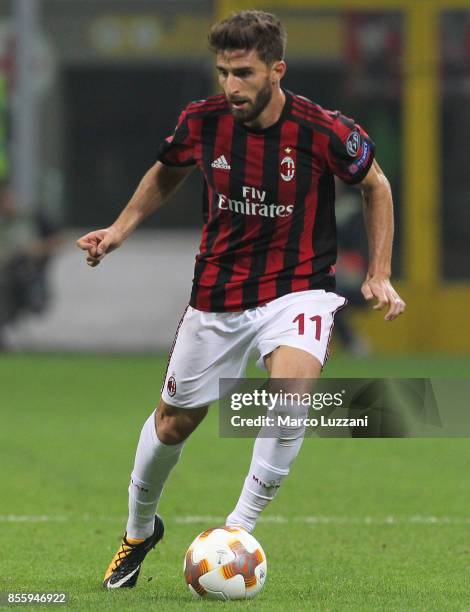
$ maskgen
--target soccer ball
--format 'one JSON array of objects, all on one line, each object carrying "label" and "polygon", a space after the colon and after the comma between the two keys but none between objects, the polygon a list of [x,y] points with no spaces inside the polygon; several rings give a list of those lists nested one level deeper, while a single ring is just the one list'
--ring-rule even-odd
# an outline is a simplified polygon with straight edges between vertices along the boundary
[{"label": "soccer ball", "polygon": [[230,527],[218,527],[209,529],[198,535],[189,547],[184,560],[184,575],[190,591],[197,597],[222,600],[250,599],[260,592],[265,582],[267,571],[267,563],[265,553],[256,539],[242,528]]}]

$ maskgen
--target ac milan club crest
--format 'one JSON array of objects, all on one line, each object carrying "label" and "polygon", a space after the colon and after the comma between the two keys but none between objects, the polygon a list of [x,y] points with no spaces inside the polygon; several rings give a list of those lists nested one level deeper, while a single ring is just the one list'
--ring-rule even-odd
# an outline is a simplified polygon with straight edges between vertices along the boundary
[{"label": "ac milan club crest", "polygon": [[289,147],[286,147],[285,151],[289,155],[287,155],[282,159],[280,167],[280,171],[282,179],[287,182],[291,181],[295,175],[295,163],[293,158],[289,154],[293,150]]},{"label": "ac milan club crest", "polygon": [[176,391],[176,381],[174,376],[172,376],[168,379],[167,386],[167,390],[168,394],[172,397],[175,395]]}]

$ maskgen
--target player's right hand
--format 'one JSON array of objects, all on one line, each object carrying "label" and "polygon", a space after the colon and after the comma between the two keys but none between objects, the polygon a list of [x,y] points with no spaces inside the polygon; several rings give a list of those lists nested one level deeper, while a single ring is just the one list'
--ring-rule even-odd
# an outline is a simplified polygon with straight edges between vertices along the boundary
[{"label": "player's right hand", "polygon": [[78,239],[76,243],[78,247],[88,253],[86,261],[89,266],[94,267],[98,265],[106,255],[119,247],[123,240],[120,234],[112,227],[109,228],[97,230],[87,234]]}]

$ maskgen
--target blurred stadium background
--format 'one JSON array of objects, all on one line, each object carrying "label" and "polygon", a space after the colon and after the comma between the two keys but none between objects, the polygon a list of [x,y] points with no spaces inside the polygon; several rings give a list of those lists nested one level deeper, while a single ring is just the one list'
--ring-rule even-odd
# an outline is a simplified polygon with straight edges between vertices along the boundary
[{"label": "blurred stadium background", "polygon": [[73,242],[84,231],[108,225],[123,207],[145,170],[153,163],[158,143],[172,130],[179,112],[188,101],[205,97],[217,90],[211,58],[206,48],[206,34],[213,20],[241,8],[260,7],[277,13],[286,25],[289,37],[285,86],[331,108],[339,108],[365,126],[377,143],[378,158],[393,186],[396,208],[394,278],[408,305],[407,315],[392,325],[384,325],[381,316],[365,308],[354,314],[354,324],[374,352],[469,354],[470,330],[467,320],[470,303],[470,174],[468,170],[470,117],[470,1],[456,0],[202,0],[0,0],[0,169],[2,181],[10,183],[17,213],[15,220],[3,218],[0,222],[3,242],[0,252],[4,259],[33,235],[31,211],[41,209],[55,227],[61,227],[60,240],[48,268],[51,299],[41,313],[24,314],[4,327],[6,347],[15,350],[99,350],[166,351],[189,295],[193,260],[201,224],[200,198],[201,178],[195,172],[183,189],[122,248],[96,270],[89,269]]},{"label": "blurred stadium background", "polygon": [[[3,489],[0,518],[4,554],[0,555],[0,590],[69,591],[74,609],[147,610],[158,602],[166,610],[185,610],[190,596],[179,580],[184,550],[198,532],[222,520],[236,499],[250,458],[251,440],[221,439],[217,434],[217,411],[213,410],[189,442],[161,502],[169,537],[146,564],[138,591],[111,599],[100,588],[100,577],[114,550],[125,521],[130,463],[140,426],[155,404],[175,328],[188,299],[201,222],[200,195],[202,180],[196,173],[158,214],[96,269],[89,269],[74,242],[83,232],[110,224],[129,198],[142,174],[154,161],[158,143],[171,131],[184,104],[217,91],[212,59],[205,47],[209,24],[233,10],[257,7],[276,12],[289,30],[287,87],[357,119],[376,139],[379,161],[393,185],[396,209],[394,279],[408,306],[407,314],[390,325],[368,307],[353,311],[354,326],[372,354],[362,360],[334,351],[326,376],[467,378],[470,370],[470,171],[470,0],[0,0],[0,333],[0,415],[0,461]],[[468,610],[469,453],[467,439],[366,440],[307,440],[291,475],[256,531],[271,561],[269,586],[256,604],[258,610]],[[357,193],[339,192],[338,215],[346,281],[357,285],[361,264],[352,252],[364,244]],[[30,268],[27,257],[39,255],[43,266]],[[12,273],[18,280],[14,296],[7,280]],[[12,321],[12,296],[20,308]],[[44,291],[44,268],[50,292]]]}]

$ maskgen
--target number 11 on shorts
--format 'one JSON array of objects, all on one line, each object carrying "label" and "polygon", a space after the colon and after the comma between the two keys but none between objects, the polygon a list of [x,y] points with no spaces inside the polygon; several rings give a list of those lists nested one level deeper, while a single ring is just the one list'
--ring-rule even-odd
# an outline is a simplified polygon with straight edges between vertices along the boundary
[{"label": "number 11 on shorts", "polygon": [[[318,342],[321,337],[321,326],[322,320],[320,315],[316,315],[309,318],[309,320],[313,322],[315,326],[315,338]],[[300,313],[294,318],[293,323],[298,323],[298,332],[300,336],[305,334],[305,313]]]}]

